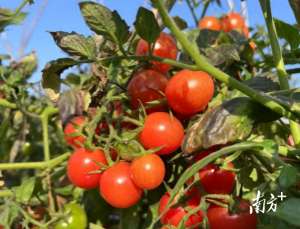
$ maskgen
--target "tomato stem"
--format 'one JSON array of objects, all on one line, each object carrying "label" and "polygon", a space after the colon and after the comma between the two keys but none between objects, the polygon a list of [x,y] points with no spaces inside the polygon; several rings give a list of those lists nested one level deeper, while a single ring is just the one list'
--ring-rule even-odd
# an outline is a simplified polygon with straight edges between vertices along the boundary
[{"label": "tomato stem", "polygon": [[12,109],[16,109],[17,107],[17,105],[8,101],[5,99],[0,99],[0,106]]},{"label": "tomato stem", "polygon": [[15,11],[15,15],[18,15],[25,6],[29,3],[30,3],[30,0],[23,0],[23,2],[17,7]]},{"label": "tomato stem", "polygon": [[128,59],[140,61],[149,61],[151,60],[156,61],[174,66],[182,69],[199,70],[200,68],[196,65],[184,64],[186,63],[179,62],[175,60],[167,58],[163,58],[156,56],[151,55],[143,56],[131,55],[127,55],[129,56],[114,56],[106,57],[98,59],[96,60],[99,62],[113,60],[117,60]]},{"label": "tomato stem", "polygon": [[256,90],[233,78],[219,69],[210,64],[205,57],[200,54],[197,46],[195,43],[191,43],[184,34],[178,27],[172,18],[170,17],[161,0],[152,0],[152,2],[157,8],[165,24],[171,31],[186,51],[194,60],[197,66],[202,70],[208,73],[213,76],[218,80],[224,83],[230,87],[237,89],[261,104],[276,112],[281,115],[293,120],[298,120],[295,114],[291,112],[272,98],[264,93]]},{"label": "tomato stem", "polygon": [[[269,36],[272,50],[274,63],[276,68],[280,84],[282,90],[286,90],[289,89],[288,76],[288,74],[285,68],[285,65],[282,54],[282,50],[281,50],[277,35],[277,33],[274,21],[272,17],[272,13],[271,9],[270,0],[260,0],[260,4],[262,9],[266,24],[268,31]],[[296,146],[298,149],[300,146],[300,126],[295,122],[291,120],[290,121],[290,127],[292,135],[293,138]]]},{"label": "tomato stem", "polygon": [[[44,160],[49,166],[48,162],[50,161],[50,153],[49,140],[48,125],[49,117],[50,117],[58,112],[58,109],[53,107],[46,107],[45,109],[40,116],[40,117],[42,124],[43,141],[44,155]],[[52,188],[52,185],[50,173],[51,168],[47,167],[46,172],[46,179],[45,181],[48,188],[48,195],[49,207],[52,212],[55,212],[56,206],[57,205],[55,200],[54,195]]]},{"label": "tomato stem", "polygon": [[13,192],[10,190],[0,190],[0,198],[6,197],[10,197],[13,196]]},{"label": "tomato stem", "polygon": [[58,109],[53,107],[47,107],[42,113],[40,116],[41,121],[42,123],[43,137],[44,155],[44,159],[45,161],[49,161],[50,159],[49,140],[48,131],[48,123],[49,117],[57,113],[58,111]]},{"label": "tomato stem", "polygon": [[64,154],[63,154],[46,162],[47,161],[35,162],[25,162],[7,163],[0,163],[0,170],[10,170],[29,169],[41,169],[52,168],[60,164],[66,160],[69,157],[70,153],[66,153]]}]

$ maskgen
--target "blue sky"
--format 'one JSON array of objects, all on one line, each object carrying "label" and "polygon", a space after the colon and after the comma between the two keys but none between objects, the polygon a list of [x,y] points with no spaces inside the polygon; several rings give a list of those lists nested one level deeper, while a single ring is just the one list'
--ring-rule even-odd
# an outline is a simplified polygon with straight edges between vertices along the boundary
[{"label": "blue sky", "polygon": [[[39,69],[32,80],[39,81],[41,76],[40,71],[48,61],[61,57],[66,56],[56,45],[47,31],[65,31],[69,32],[73,31],[87,35],[91,33],[81,17],[78,5],[80,1],[76,0],[49,0],[43,14],[39,19],[37,25],[25,50],[25,54],[35,49],[39,58]],[[17,26],[9,27],[7,31],[0,36],[0,53],[6,53],[7,47],[10,47],[14,58],[18,58],[19,47],[24,33],[30,29],[33,19],[37,17],[39,10],[46,0],[36,0],[34,4],[26,7],[25,10],[29,15],[21,26]],[[149,6],[145,0],[99,0],[98,2],[102,3],[111,9],[117,10],[130,26],[134,21],[137,10],[139,6]],[[277,0],[272,2],[272,8],[274,16],[290,23],[296,23],[287,0]],[[248,0],[249,20],[251,26],[264,23],[258,0]],[[178,15],[186,19],[190,27],[194,26],[190,13],[184,1],[176,6],[171,13],[174,15]],[[220,16],[228,11],[227,1],[222,0],[224,3],[222,9],[215,5],[208,10],[208,15],[213,15]],[[0,7],[14,8],[20,4],[21,0],[0,0]],[[240,0],[235,0],[235,10],[240,11]],[[198,15],[202,11],[199,8]]]}]

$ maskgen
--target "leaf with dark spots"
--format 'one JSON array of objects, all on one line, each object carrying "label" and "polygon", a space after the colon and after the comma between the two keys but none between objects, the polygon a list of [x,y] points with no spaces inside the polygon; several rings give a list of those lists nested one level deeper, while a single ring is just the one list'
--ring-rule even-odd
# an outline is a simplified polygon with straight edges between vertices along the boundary
[{"label": "leaf with dark spots", "polygon": [[236,44],[243,45],[243,44],[248,43],[248,39],[242,34],[239,32],[235,30],[233,30],[228,33],[226,35],[231,38],[234,43]]},{"label": "leaf with dark spots", "polygon": [[239,61],[240,59],[239,52],[236,46],[232,44],[223,44],[216,47],[208,48],[204,50],[205,53],[210,63],[216,66],[226,63],[230,63],[235,61]]},{"label": "leaf with dark spots", "polygon": [[60,75],[64,70],[68,68],[76,65],[80,63],[80,62],[70,58],[60,58],[49,62],[42,71],[43,72],[42,77],[42,85],[44,89],[50,89],[56,92],[59,92],[60,88]]},{"label": "leaf with dark spots", "polygon": [[182,30],[186,29],[188,26],[187,22],[185,20],[178,16],[174,16],[173,19],[179,28]]},{"label": "leaf with dark spots", "polygon": [[50,32],[54,40],[59,47],[64,51],[72,56],[77,56],[81,58],[84,58],[92,60],[96,57],[96,45],[95,40],[91,37],[85,37],[82,35],[78,34],[74,32],[70,33],[58,31],[56,32]]},{"label": "leaf with dark spots", "polygon": [[81,90],[75,89],[64,92],[64,93],[61,94],[58,101],[58,105],[60,116],[62,123],[64,123],[68,121],[70,117],[82,115],[87,109],[90,103],[90,94]]},{"label": "leaf with dark spots", "polygon": [[217,145],[225,145],[232,142],[244,140],[251,134],[253,127],[256,122],[266,122],[275,120],[279,118],[278,115],[247,97],[237,97],[207,111],[202,115],[198,121],[189,128],[182,145],[182,151],[186,154],[203,149],[207,149]]},{"label": "leaf with dark spots", "polygon": [[100,35],[103,35],[105,38],[114,42],[117,44],[124,44],[127,40],[129,36],[129,32],[128,28],[129,28],[125,21],[121,18],[118,12],[109,10],[109,9],[102,5],[97,3],[88,1],[89,2],[83,2],[79,3],[81,12],[87,24],[91,30]]},{"label": "leaf with dark spots", "polygon": [[196,37],[196,42],[199,48],[207,48],[213,45],[217,40],[220,34],[220,32],[218,31],[210,30],[206,29],[202,29],[199,34],[197,38]]},{"label": "leaf with dark spots", "polygon": [[263,77],[261,77],[257,76],[243,82],[246,84],[250,87],[257,90],[264,92],[269,92],[276,91],[280,89],[280,86],[278,82],[273,82],[275,81],[269,78]]},{"label": "leaf with dark spots", "polygon": [[205,113],[188,131],[183,142],[182,149],[184,153],[191,153],[199,149],[206,149],[216,145],[223,145],[238,140],[242,140],[249,136],[251,132],[253,127],[254,121],[251,117],[251,113],[252,101],[245,97],[239,97],[224,103],[220,106],[214,108]]}]

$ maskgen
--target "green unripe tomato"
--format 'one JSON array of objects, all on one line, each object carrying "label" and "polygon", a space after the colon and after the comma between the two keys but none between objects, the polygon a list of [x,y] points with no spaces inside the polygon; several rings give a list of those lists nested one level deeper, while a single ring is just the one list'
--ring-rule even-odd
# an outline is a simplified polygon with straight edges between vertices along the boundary
[{"label": "green unripe tomato", "polygon": [[87,226],[87,217],[85,212],[83,208],[79,205],[75,203],[73,203],[65,205],[64,209],[65,217],[59,221],[58,222],[55,226],[55,229],[85,229]]},{"label": "green unripe tomato", "polygon": [[22,149],[21,147],[23,154],[27,156],[31,154],[33,149],[32,144],[30,142],[26,142],[22,145]]}]

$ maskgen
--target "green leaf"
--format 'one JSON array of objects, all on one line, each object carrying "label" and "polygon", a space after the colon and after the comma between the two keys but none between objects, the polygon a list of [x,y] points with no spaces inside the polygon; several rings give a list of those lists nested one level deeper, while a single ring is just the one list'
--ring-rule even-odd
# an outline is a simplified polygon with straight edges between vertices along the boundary
[{"label": "green leaf", "polygon": [[273,139],[277,144],[282,145],[286,144],[286,142],[290,133],[290,132],[289,128],[281,123],[275,122],[268,122],[266,123],[260,123],[256,125],[255,130],[255,134],[262,136],[266,139]]},{"label": "green leaf", "polygon": [[298,172],[296,168],[292,166],[287,164],[282,169],[279,178],[279,183],[282,187],[287,188],[288,188],[293,185],[297,182],[297,172]]},{"label": "green leaf", "polygon": [[64,70],[68,68],[76,65],[80,63],[80,62],[70,58],[62,58],[52,61],[48,62],[44,69],[41,71],[43,72],[42,77],[42,85],[44,89],[50,89],[58,93],[60,90],[60,75]]},{"label": "green leaf", "polygon": [[296,19],[298,23],[299,26],[300,24],[300,0],[289,0],[290,5],[294,13]]},{"label": "green leaf", "polygon": [[6,226],[6,228],[13,228],[11,227],[13,223],[19,215],[19,210],[16,204],[12,204],[12,202],[8,201],[6,201],[5,204],[1,205],[0,212],[0,224]]},{"label": "green leaf", "polygon": [[121,212],[120,224],[120,228],[125,229],[138,229],[142,227],[140,227],[141,221],[141,216],[140,214],[141,206],[137,204],[132,207],[125,209],[124,208]]},{"label": "green leaf", "polygon": [[164,3],[165,6],[168,11],[170,11],[172,9],[176,2],[176,0],[165,0]]},{"label": "green leaf", "polygon": [[186,29],[188,26],[187,22],[185,20],[178,16],[174,16],[173,19],[179,28],[182,30]]},{"label": "green leaf", "polygon": [[125,43],[129,37],[129,33],[128,26],[124,20],[120,16],[117,11],[111,11],[103,5],[87,1],[89,2],[83,2],[79,3],[81,12],[87,24],[91,30],[100,35],[102,35],[106,38],[120,45]]},{"label": "green leaf", "polygon": [[208,48],[204,50],[205,54],[209,60],[211,64],[215,65],[216,66],[226,63],[231,63],[235,61],[240,61],[240,57],[236,45],[232,44],[221,44],[220,46]]},{"label": "green leaf", "polygon": [[300,199],[298,198],[289,198],[289,199],[283,202],[278,208],[275,214],[276,216],[290,224],[296,226],[300,226],[300,217],[299,219],[300,211],[300,207],[299,209],[300,203]]},{"label": "green leaf", "polygon": [[71,195],[73,191],[73,187],[75,186],[72,185],[69,185],[55,189],[55,192],[58,194],[65,196]]},{"label": "green leaf", "polygon": [[17,62],[12,62],[11,65],[12,68],[17,71],[22,75],[22,78],[28,78],[36,71],[38,63],[37,56],[35,52],[33,52],[25,56],[20,60]]},{"label": "green leaf", "polygon": [[35,177],[31,177],[29,178],[24,180],[20,186],[16,188],[15,193],[17,202],[24,203],[22,204],[27,204],[30,199],[31,199],[35,186],[36,182],[36,178]]},{"label": "green leaf", "polygon": [[83,199],[83,201],[88,218],[89,223],[90,222],[95,222],[99,221],[103,225],[109,225],[111,222],[110,216],[113,211],[113,207],[110,206],[99,194],[98,190],[94,189],[95,190],[89,190],[84,192]]},{"label": "green leaf", "polygon": [[91,229],[106,229],[101,225],[99,225],[91,223],[90,222],[89,227]]},{"label": "green leaf", "polygon": [[21,23],[25,18],[27,14],[22,12],[18,13],[20,14],[15,14],[15,12],[9,9],[4,8],[0,8],[0,32],[2,32],[5,28],[6,27],[10,25],[17,24]]},{"label": "green leaf", "polygon": [[96,55],[96,44],[93,38],[91,37],[87,37],[87,38],[82,35],[78,34],[74,32],[70,33],[58,31],[59,32],[50,32],[50,33],[58,46],[64,51],[71,55],[72,56],[77,56],[91,60],[95,59]]},{"label": "green leaf", "polygon": [[[158,200],[156,203],[149,205],[149,207],[147,213],[148,213],[142,228],[151,229],[150,225],[155,222],[155,218],[156,220],[159,214],[159,209],[158,211],[159,205]],[[161,192],[160,195],[158,196],[161,196]]]},{"label": "green leaf", "polygon": [[275,24],[277,31],[278,37],[286,40],[290,45],[292,49],[296,49],[299,46],[300,42],[300,34],[298,29],[293,26],[286,23],[278,19],[274,19]]},{"label": "green leaf", "polygon": [[160,33],[160,28],[156,19],[152,11],[149,10],[143,7],[140,7],[137,13],[136,19],[135,23],[134,23],[137,34],[143,39],[150,43],[154,43],[158,37]]},{"label": "green leaf", "polygon": [[202,29],[199,34],[197,38],[196,37],[196,42],[199,48],[207,48],[211,46],[215,43],[218,38],[220,34],[220,32],[218,31],[210,30],[206,29]]},{"label": "green leaf", "polygon": [[289,110],[294,113],[299,117],[300,115],[300,91],[299,87],[294,89],[279,91],[275,91],[269,94],[275,99],[276,101]]},{"label": "green leaf", "polygon": [[264,77],[257,76],[245,81],[242,81],[250,87],[257,90],[265,92],[270,92],[280,90],[280,86],[278,82],[275,82],[271,79]]}]

